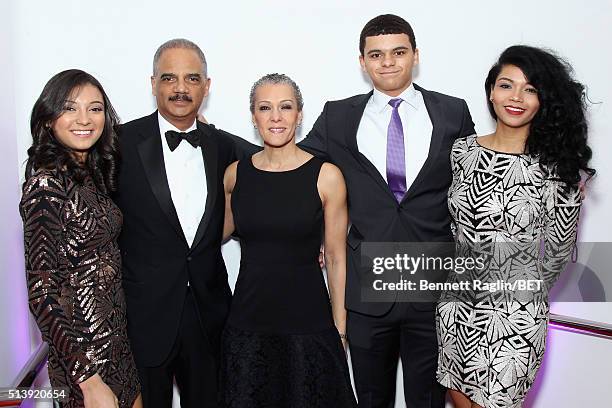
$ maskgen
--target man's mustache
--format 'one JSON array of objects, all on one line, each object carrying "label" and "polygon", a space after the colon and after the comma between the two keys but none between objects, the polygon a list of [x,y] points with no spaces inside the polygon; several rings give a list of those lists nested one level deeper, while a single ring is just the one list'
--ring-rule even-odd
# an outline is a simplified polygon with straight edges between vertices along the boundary
[{"label": "man's mustache", "polygon": [[189,95],[185,94],[176,94],[170,97],[169,98],[170,101],[181,101],[179,100],[191,102],[192,100],[192,99]]}]

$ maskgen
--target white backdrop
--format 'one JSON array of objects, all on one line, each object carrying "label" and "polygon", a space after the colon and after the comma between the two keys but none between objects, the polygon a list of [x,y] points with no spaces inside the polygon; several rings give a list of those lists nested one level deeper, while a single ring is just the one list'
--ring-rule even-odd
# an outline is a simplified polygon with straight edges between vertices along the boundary
[{"label": "white backdrop", "polygon": [[[370,87],[358,64],[358,37],[363,24],[377,14],[392,13],[405,17],[414,28],[421,59],[415,80],[421,86],[467,99],[478,133],[489,133],[494,127],[486,109],[483,82],[489,68],[503,48],[518,43],[554,48],[574,65],[577,78],[588,86],[590,100],[596,103],[590,109],[591,140],[598,177],[591,183],[581,220],[580,241],[612,241],[612,224],[609,212],[612,196],[603,186],[612,175],[610,152],[612,86],[608,83],[612,67],[608,43],[612,35],[612,5],[609,0],[579,1],[544,0],[518,3],[478,0],[458,2],[437,0],[410,2],[405,0],[368,2],[311,0],[305,3],[266,1],[207,2],[190,0],[132,2],[112,0],[102,2],[25,0],[5,2],[11,5],[3,10],[12,24],[1,29],[12,53],[3,53],[3,80],[14,83],[14,92],[6,92],[10,107],[2,109],[3,121],[12,124],[3,136],[9,138],[9,159],[1,164],[10,175],[25,161],[29,139],[29,113],[46,80],[62,69],[81,68],[91,73],[101,81],[124,122],[151,113],[155,107],[149,83],[153,55],[158,45],[171,38],[184,37],[197,42],[206,54],[212,80],[211,93],[201,110],[214,125],[259,144],[251,125],[247,96],[252,82],[268,72],[288,73],[301,87],[305,101],[303,136],[311,127],[326,101],[369,91]],[[591,402],[593,407],[606,405],[607,366],[612,365],[612,342],[552,330],[545,365],[530,407],[568,407]],[[612,308],[607,304],[572,304],[553,305],[555,311],[612,323]],[[223,248],[233,287],[240,257],[237,244],[230,243]],[[0,347],[2,363],[12,350],[2,341]],[[14,191],[18,179],[8,183],[2,191]],[[15,282],[22,278],[23,270],[13,269]],[[20,251],[2,257],[20,260]],[[1,239],[14,244],[14,234]],[[13,297],[0,287],[0,297]],[[13,194],[8,206],[17,205]],[[17,164],[12,157],[17,149]]]}]

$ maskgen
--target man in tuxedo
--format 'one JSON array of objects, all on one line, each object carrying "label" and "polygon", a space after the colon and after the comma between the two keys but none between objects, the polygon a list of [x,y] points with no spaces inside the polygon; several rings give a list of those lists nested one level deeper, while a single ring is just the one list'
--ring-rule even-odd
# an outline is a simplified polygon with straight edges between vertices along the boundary
[{"label": "man in tuxedo", "polygon": [[155,54],[151,82],[158,110],[150,115],[122,125],[119,132],[122,162],[116,201],[123,213],[124,221],[120,242],[123,265],[123,285],[127,301],[128,331],[142,386],[143,403],[146,408],[172,406],[173,378],[180,389],[181,407],[214,407],[217,403],[217,375],[221,333],[228,313],[231,296],[225,265],[221,255],[221,245],[224,214],[224,197],[222,181],[225,168],[236,159],[236,143],[241,144],[239,139],[196,120],[197,113],[210,88],[205,56],[195,43],[183,39],[175,39],[162,44]]},{"label": "man in tuxedo", "polygon": [[361,296],[362,286],[372,281],[361,265],[361,245],[365,242],[429,242],[452,241],[446,195],[451,182],[450,151],[454,140],[474,133],[474,127],[467,105],[463,100],[423,89],[412,82],[413,70],[418,64],[419,55],[412,27],[403,19],[394,15],[381,15],[368,22],[361,31],[359,62],[375,88],[369,93],[327,103],[311,131],[300,146],[340,167],[347,183],[350,219],[352,224],[347,239],[347,279],[346,304],[348,311],[347,332],[357,393],[360,407],[392,407],[394,403],[398,356],[402,360],[406,405],[411,408],[444,407],[445,390],[436,383],[437,345],[435,325],[435,303],[400,302],[393,298],[387,302],[365,302]]}]

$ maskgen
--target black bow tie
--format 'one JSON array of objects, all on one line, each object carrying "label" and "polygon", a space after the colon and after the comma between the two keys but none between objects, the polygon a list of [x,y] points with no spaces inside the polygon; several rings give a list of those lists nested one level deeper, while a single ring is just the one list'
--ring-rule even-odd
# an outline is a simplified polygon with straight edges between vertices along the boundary
[{"label": "black bow tie", "polygon": [[200,132],[197,128],[189,132],[178,132],[171,130],[165,132],[165,136],[169,147],[172,152],[178,147],[182,140],[185,140],[189,143],[195,148],[201,145],[200,140]]}]

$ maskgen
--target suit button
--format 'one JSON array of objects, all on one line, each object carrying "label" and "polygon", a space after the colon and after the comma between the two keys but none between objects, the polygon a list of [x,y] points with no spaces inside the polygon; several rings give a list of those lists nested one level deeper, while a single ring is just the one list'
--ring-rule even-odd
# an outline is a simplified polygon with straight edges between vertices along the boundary
[{"label": "suit button", "polygon": [[192,261],[192,257],[190,256],[188,256],[187,259],[188,262]]}]

